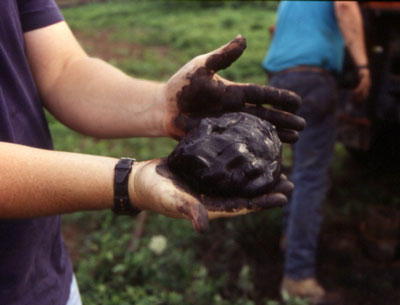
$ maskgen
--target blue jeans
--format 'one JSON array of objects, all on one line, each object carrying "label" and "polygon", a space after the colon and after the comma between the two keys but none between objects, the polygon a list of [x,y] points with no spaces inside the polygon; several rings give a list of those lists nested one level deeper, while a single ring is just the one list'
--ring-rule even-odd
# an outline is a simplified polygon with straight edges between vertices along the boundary
[{"label": "blue jeans", "polygon": [[278,74],[271,77],[269,84],[274,87],[288,89],[295,92],[302,97],[302,104],[297,114],[306,120],[307,126],[299,135],[299,139],[293,147],[293,166],[291,174],[291,179],[296,186],[289,203],[285,208],[284,212],[283,229],[286,236],[286,246],[284,271],[285,275],[293,279],[301,279],[315,276],[316,254],[318,237],[323,216],[323,204],[329,184],[329,173],[333,158],[335,139],[335,109],[337,97],[336,81],[332,76],[310,71],[299,71]]}]

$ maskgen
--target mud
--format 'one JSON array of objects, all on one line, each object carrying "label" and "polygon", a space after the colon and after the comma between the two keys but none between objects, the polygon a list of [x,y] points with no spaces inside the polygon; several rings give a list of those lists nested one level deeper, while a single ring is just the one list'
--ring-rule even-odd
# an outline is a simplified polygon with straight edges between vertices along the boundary
[{"label": "mud", "polygon": [[[178,128],[187,132],[197,125],[201,119],[205,117],[214,116],[229,112],[245,112],[250,113],[270,122],[278,128],[278,133],[282,141],[289,143],[295,142],[298,137],[297,132],[305,128],[305,120],[293,114],[298,110],[301,103],[301,98],[297,95],[290,91],[271,87],[253,84],[237,84],[228,82],[214,75],[217,71],[227,68],[240,57],[246,47],[246,40],[242,37],[237,37],[223,48],[214,54],[209,56],[204,65],[187,75],[188,84],[182,87],[182,90],[177,93],[177,102],[180,113],[175,119],[175,124]],[[266,104],[276,107],[275,109],[261,107]]]},{"label": "mud", "polygon": [[171,171],[181,179],[187,183],[194,192],[212,196],[252,198],[267,192],[274,186],[279,178],[281,170],[281,154],[282,146],[274,126],[252,115],[244,113],[229,113],[218,117],[204,118],[199,126],[191,130],[180,142],[168,158],[168,165]]},{"label": "mud", "polygon": [[[321,241],[319,245],[317,275],[322,284],[330,291],[338,291],[342,294],[346,304],[363,305],[373,304],[378,305],[397,304],[400,299],[400,245],[392,262],[381,262],[376,260],[364,249],[360,229],[360,224],[363,214],[362,209],[367,205],[392,205],[396,209],[400,191],[397,184],[400,179],[400,170],[383,177],[365,166],[365,161],[359,167],[339,154],[336,166],[341,165],[340,170],[333,171],[333,187],[329,194],[326,208],[327,216],[321,229]],[[231,300],[232,305],[245,294],[237,285],[239,274],[242,267],[250,264],[253,276],[248,281],[254,285],[253,301],[258,305],[265,304],[267,298],[280,305],[279,298],[280,284],[283,274],[283,254],[279,247],[280,225],[276,225],[266,216],[276,215],[268,211],[267,213],[255,213],[231,219],[220,219],[210,223],[211,227],[207,234],[194,241],[192,245],[199,262],[205,265],[210,276],[226,275],[229,280],[217,293]],[[88,213],[89,220],[67,214],[63,218],[63,232],[70,255],[77,268],[81,267],[93,254],[87,246],[90,233],[101,227],[97,213]],[[110,35],[105,35],[105,40],[92,41],[90,36],[83,35],[82,40],[99,53],[97,57],[106,57],[109,53],[101,47],[108,44],[114,47],[115,41],[108,41]],[[148,47],[131,44],[131,48],[147,49]],[[121,54],[115,52],[115,57],[121,58]],[[76,0],[65,0],[65,2],[73,2]],[[137,56],[133,50],[133,57]],[[391,162],[394,158],[388,158]],[[168,48],[165,53],[169,53]]]},{"label": "mud", "polygon": [[[222,81],[213,79],[208,69],[204,68],[199,68],[194,74],[189,77],[190,81],[189,85],[183,87],[177,96],[177,101],[181,114],[174,120],[177,127],[187,132],[200,121],[200,118],[206,117],[228,112],[247,112],[269,121],[281,129],[293,129],[299,131],[305,129],[305,121],[301,118],[293,114],[298,108],[301,102],[299,97],[288,91],[265,86],[251,85],[226,85]],[[264,104],[274,105],[277,109],[261,107]],[[292,143],[290,139],[286,141]]]},{"label": "mud", "polygon": [[231,41],[228,45],[223,48],[222,52],[211,56],[207,59],[206,66],[210,70],[215,72],[224,69],[228,68],[231,64],[239,58],[246,48],[247,45],[245,37],[237,37]]}]

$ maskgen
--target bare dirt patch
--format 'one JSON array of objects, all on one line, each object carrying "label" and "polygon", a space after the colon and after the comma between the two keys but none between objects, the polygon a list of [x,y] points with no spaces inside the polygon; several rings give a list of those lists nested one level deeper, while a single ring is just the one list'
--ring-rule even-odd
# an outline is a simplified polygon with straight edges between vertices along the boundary
[{"label": "bare dirt patch", "polygon": [[120,41],[113,39],[113,30],[104,30],[93,34],[89,34],[77,31],[74,31],[74,34],[77,39],[90,56],[97,57],[107,61],[119,61],[131,58],[137,58],[141,59],[144,58],[144,53],[151,52],[164,56],[168,56],[170,48],[165,46],[145,46],[138,44],[128,42]]}]

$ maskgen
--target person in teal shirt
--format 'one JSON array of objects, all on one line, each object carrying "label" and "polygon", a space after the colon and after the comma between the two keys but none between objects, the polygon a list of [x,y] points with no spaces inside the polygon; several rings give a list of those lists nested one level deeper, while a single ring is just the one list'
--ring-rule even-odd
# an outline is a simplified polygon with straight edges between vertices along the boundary
[{"label": "person in teal shirt", "polygon": [[321,67],[329,71],[333,71],[337,73],[341,71],[344,53],[344,42],[333,8],[334,3],[323,1],[315,1],[304,3],[304,1],[286,1],[281,3],[277,12],[278,18],[274,38],[266,56],[262,64],[264,68],[271,72],[275,72],[302,65]]},{"label": "person in teal shirt", "polygon": [[284,275],[280,289],[291,295],[311,299],[313,304],[337,304],[338,295],[325,291],[316,278],[316,255],[318,235],[323,217],[323,204],[329,184],[329,173],[334,155],[335,133],[335,110],[337,91],[337,76],[341,73],[344,54],[344,48],[346,44],[359,72],[359,83],[353,92],[353,100],[358,103],[367,97],[371,82],[365,47],[361,13],[357,2],[305,1],[281,1],[277,13],[277,21],[272,41],[262,64],[269,76],[269,85],[279,88],[290,89],[302,97],[302,104],[297,114],[306,120],[307,126],[299,135],[299,140],[293,147],[293,164],[291,178],[295,185],[295,189],[289,203],[285,209],[283,225],[283,246],[285,253]]}]

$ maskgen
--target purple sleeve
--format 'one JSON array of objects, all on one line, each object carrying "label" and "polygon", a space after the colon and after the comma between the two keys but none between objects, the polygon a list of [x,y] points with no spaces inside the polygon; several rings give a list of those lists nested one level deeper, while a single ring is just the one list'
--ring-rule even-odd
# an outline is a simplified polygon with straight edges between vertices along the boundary
[{"label": "purple sleeve", "polygon": [[58,22],[64,20],[64,19],[59,9],[54,0],[18,0],[18,3],[22,28],[24,32],[30,31],[36,29],[50,25]]}]

